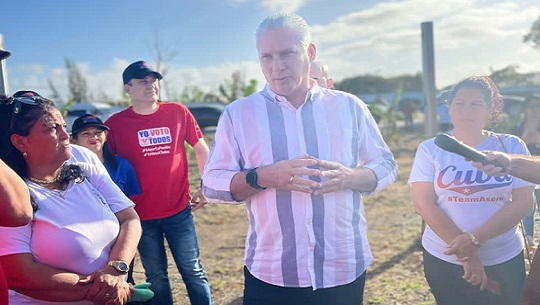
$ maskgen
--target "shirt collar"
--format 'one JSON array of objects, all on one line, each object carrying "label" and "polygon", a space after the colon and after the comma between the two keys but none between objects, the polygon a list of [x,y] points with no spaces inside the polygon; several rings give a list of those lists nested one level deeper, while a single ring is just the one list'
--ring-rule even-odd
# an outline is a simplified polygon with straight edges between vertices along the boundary
[{"label": "shirt collar", "polygon": [[[279,95],[272,90],[267,83],[262,93],[264,97],[275,103],[279,103],[288,102],[288,100],[284,97]],[[308,101],[312,103],[315,102],[316,99],[320,93],[320,89],[316,82],[315,81],[310,79],[311,87],[306,96],[304,102]]]}]

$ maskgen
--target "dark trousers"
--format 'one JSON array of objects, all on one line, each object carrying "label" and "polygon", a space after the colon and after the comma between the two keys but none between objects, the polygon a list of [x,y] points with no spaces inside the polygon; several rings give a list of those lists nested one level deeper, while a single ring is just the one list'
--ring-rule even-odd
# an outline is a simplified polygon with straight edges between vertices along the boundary
[{"label": "dark trousers", "polygon": [[282,287],[269,284],[262,281],[254,277],[244,265],[245,283],[243,305],[338,305],[363,305],[363,297],[366,275],[366,271],[358,278],[352,282],[345,285],[329,288],[318,289],[313,291],[312,287],[300,288]]},{"label": "dark trousers", "polygon": [[489,278],[500,283],[501,295],[497,295],[488,290],[480,291],[479,286],[475,286],[465,281],[462,277],[464,272],[462,266],[446,262],[435,257],[424,250],[424,272],[428,283],[438,305],[472,304],[477,305],[516,305],[521,304],[521,294],[525,279],[525,268],[523,252],[506,262],[496,265],[484,267]]}]

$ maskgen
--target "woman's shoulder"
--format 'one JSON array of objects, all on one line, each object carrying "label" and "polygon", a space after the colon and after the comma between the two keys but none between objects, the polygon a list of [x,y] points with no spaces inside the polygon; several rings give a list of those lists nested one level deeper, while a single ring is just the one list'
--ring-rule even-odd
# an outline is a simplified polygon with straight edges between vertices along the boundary
[{"label": "woman's shoulder", "polygon": [[517,136],[513,134],[501,133],[490,132],[489,136],[499,141],[499,139],[505,143],[517,144],[517,143],[525,145],[522,139]]},{"label": "woman's shoulder", "polygon": [[131,163],[126,159],[122,157],[116,156],[115,155],[115,159],[117,160],[119,166],[123,166],[132,167]]}]

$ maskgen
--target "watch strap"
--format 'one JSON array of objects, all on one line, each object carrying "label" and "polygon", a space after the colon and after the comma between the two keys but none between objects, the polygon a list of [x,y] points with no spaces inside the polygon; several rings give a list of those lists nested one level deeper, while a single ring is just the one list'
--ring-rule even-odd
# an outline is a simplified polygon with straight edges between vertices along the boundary
[{"label": "watch strap", "polygon": [[265,187],[263,187],[258,184],[258,175],[256,171],[257,167],[254,168],[250,169],[246,175],[246,180],[247,184],[256,189],[263,190],[267,188]]}]

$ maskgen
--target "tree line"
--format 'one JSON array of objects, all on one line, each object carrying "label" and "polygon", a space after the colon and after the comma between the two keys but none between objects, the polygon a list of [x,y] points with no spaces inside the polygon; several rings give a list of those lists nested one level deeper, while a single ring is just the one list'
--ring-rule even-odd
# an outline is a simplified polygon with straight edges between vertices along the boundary
[{"label": "tree line", "polygon": [[[256,79],[247,80],[243,71],[235,71],[219,85],[217,90],[210,92],[205,91],[197,86],[186,86],[179,95],[166,83],[165,78],[162,82],[162,89],[168,100],[186,103],[195,103],[214,102],[229,103],[237,99],[254,93],[257,89],[257,83]],[[403,91],[422,91],[422,75],[420,71],[415,74],[406,74],[388,77],[372,74],[366,74],[344,79],[335,83],[335,88],[356,95],[385,93]],[[86,79],[73,61],[66,59],[65,64],[68,77],[68,100],[64,102],[53,81],[49,78],[48,83],[52,93],[52,98],[62,103],[90,103],[95,101],[125,105],[129,104],[129,99],[124,93],[121,100],[114,100],[103,93],[98,93],[98,97],[88,92]],[[491,70],[490,76],[500,88],[527,86],[540,86],[540,72],[518,73],[518,65],[511,65],[499,70]],[[163,44],[159,31],[155,31],[154,40],[148,45],[156,55],[157,61],[156,67],[165,76],[169,70],[170,64],[177,53]],[[531,44],[534,49],[540,50],[540,17],[533,23],[529,32],[523,38],[523,42]]]}]

